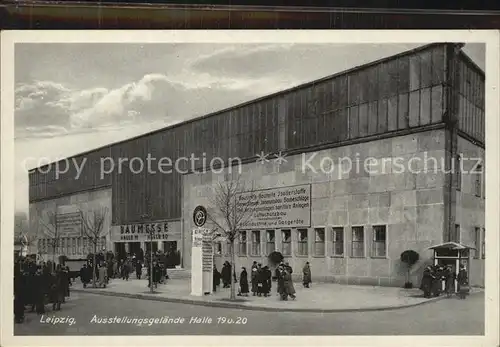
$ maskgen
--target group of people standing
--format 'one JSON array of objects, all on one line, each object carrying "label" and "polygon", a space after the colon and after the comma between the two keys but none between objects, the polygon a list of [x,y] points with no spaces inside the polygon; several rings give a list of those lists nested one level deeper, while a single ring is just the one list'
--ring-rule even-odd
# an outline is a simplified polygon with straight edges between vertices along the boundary
[{"label": "group of people standing", "polygon": [[69,268],[60,264],[56,266],[51,262],[41,262],[37,264],[35,259],[28,257],[16,260],[14,270],[14,315],[16,324],[24,322],[26,308],[30,309],[30,312],[36,312],[38,314],[44,314],[47,303],[52,304],[52,310],[61,310],[61,305],[70,294],[71,279],[69,275]]},{"label": "group of people standing", "polygon": [[457,275],[451,265],[443,266],[439,265],[427,266],[424,270],[420,288],[424,293],[424,297],[427,298],[436,297],[444,293],[450,298],[455,292],[455,280],[457,283],[457,292],[460,299],[465,299],[466,296],[469,290],[468,283],[468,276],[464,265],[461,263]]},{"label": "group of people standing", "polygon": [[[271,293],[273,278],[270,268],[254,261],[250,271],[250,283],[246,267],[242,267],[239,278],[239,296],[248,296],[251,290],[253,296],[261,296],[268,297]],[[285,263],[281,262],[276,268],[274,278],[277,282],[277,292],[281,300],[288,300],[288,296],[295,300],[296,298],[296,293],[293,282],[292,276],[293,270],[289,263]],[[222,278],[223,288],[229,288],[231,285],[231,275],[234,275],[234,283],[238,283],[235,272],[232,270],[230,262],[226,261],[223,265],[220,274],[214,263],[213,276],[213,291],[215,292],[220,284]],[[306,262],[303,271],[303,284],[305,288],[309,288],[311,281],[311,271],[309,262]]]}]

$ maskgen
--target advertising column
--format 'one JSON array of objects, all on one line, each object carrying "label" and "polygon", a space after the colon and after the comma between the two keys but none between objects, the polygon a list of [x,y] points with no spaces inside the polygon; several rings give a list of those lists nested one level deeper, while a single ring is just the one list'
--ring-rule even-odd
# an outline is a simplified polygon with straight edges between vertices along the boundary
[{"label": "advertising column", "polygon": [[202,257],[203,253],[202,249],[203,245],[203,228],[196,228],[192,230],[191,268],[191,295],[196,296],[203,296],[204,293],[203,288],[203,264]]},{"label": "advertising column", "polygon": [[213,269],[213,251],[212,240],[209,229],[202,228],[206,222],[207,218],[207,213],[204,207],[199,206],[195,208],[193,215],[193,220],[196,227],[192,230],[191,271],[191,295],[197,296],[201,296],[212,293]]}]

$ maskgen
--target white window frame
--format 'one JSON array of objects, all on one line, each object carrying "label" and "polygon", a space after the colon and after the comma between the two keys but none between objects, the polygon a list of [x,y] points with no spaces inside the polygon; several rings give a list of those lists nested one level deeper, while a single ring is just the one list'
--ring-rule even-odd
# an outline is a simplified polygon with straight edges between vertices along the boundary
[{"label": "white window frame", "polygon": [[[325,250],[326,242],[326,228],[324,227],[315,227],[314,230],[314,238],[315,236],[314,243],[314,255],[318,257],[322,257],[326,256],[326,248]],[[318,254],[318,249],[322,249],[322,254]],[[321,235],[318,233],[322,233],[323,237],[322,241],[321,238],[317,236]],[[322,247],[317,246],[322,243]]]},{"label": "white window frame", "polygon": [[[309,255],[308,244],[309,240],[308,229],[302,228],[298,228],[297,231],[297,255],[300,256],[307,256]],[[300,237],[304,234],[305,234],[305,241]],[[301,252],[301,251],[305,251],[306,252]]]},{"label": "white window frame", "polygon": [[[345,228],[342,226],[333,226],[331,230],[332,241],[332,256],[335,257],[345,257]],[[336,232],[340,232],[342,236],[341,245],[342,243],[342,253],[340,254],[336,254],[336,244],[338,243],[336,240]]]},{"label": "white window frame", "polygon": [[251,256],[261,256],[262,251],[261,248],[261,237],[262,231],[260,230],[252,230],[251,233]]},{"label": "white window frame", "polygon": [[[371,257],[374,258],[387,258],[388,233],[387,226],[388,225],[373,225],[372,228],[372,242]],[[379,231],[378,228],[383,228],[384,234],[384,239],[383,244],[384,254],[382,255],[376,254],[376,249],[375,244],[383,242],[381,241],[376,241],[377,231]]]},{"label": "white window frame", "polygon": [[[365,258],[366,256],[366,235],[365,226],[361,226],[357,225],[358,226],[352,226],[351,229],[351,258]],[[358,243],[362,243],[362,255],[355,255],[354,252],[354,245]],[[358,231],[361,230],[363,235],[361,241],[355,241],[354,238],[355,231]]]},{"label": "white window frame", "polygon": [[[282,243],[282,252],[281,252],[283,256],[291,256],[292,254],[292,230],[290,229],[281,229]],[[285,236],[285,232],[289,234],[289,241],[285,241],[284,234]],[[285,244],[289,245],[289,252],[285,252]]]}]

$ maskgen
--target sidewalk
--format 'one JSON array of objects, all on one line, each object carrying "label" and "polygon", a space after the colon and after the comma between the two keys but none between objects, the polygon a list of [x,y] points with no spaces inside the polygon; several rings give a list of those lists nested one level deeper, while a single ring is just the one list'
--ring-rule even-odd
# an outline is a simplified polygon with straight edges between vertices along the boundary
[{"label": "sidewalk", "polygon": [[[251,296],[245,297],[237,297],[237,301],[229,301],[230,289],[219,289],[216,293],[202,297],[190,296],[190,279],[171,279],[165,284],[159,284],[155,294],[150,294],[146,279],[139,280],[133,279],[126,281],[119,279],[112,279],[106,288],[94,288],[88,287],[84,289],[78,279],[70,289],[73,291],[132,298],[207,306],[266,311],[293,311],[316,312],[367,311],[396,309],[414,306],[445,298],[445,296],[429,299],[423,298],[421,290],[415,289],[407,289],[391,287],[362,286],[333,284],[328,283],[312,284],[311,289],[303,288],[300,282],[295,284],[297,300],[280,301],[276,293],[276,283],[273,281],[272,295],[268,298]],[[472,293],[479,289],[472,289]]]}]

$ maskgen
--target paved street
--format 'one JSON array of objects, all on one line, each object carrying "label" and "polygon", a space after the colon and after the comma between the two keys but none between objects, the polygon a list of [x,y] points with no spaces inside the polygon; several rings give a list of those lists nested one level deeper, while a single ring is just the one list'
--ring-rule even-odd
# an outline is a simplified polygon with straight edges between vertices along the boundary
[{"label": "paved street", "polygon": [[[448,299],[410,308],[387,311],[339,313],[301,313],[265,312],[207,307],[114,297],[82,293],[72,293],[72,297],[55,316],[74,318],[75,322],[71,327],[66,323],[52,325],[40,322],[40,317],[32,313],[27,313],[25,324],[15,324],[15,335],[198,335],[204,334],[215,335],[219,334],[224,335],[480,335],[484,334],[484,293],[469,296],[466,300]],[[106,324],[90,323],[94,316],[100,319],[105,317],[158,318],[165,316],[172,318],[183,317],[186,321],[182,324],[156,324],[139,326],[135,324]],[[207,317],[212,319],[212,323],[188,324],[192,317]],[[42,318],[53,317],[50,311]],[[233,319],[233,324],[221,322]]]}]

